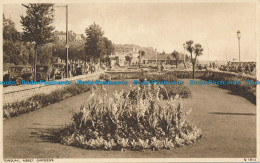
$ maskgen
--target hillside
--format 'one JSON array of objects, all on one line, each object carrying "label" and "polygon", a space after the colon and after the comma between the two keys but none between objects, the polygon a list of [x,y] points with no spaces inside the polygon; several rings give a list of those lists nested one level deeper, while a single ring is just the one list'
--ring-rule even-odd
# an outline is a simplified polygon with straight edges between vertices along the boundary
[{"label": "hillside", "polygon": [[121,54],[126,53],[130,53],[139,52],[137,51],[141,50],[145,51],[145,55],[144,58],[148,58],[147,59],[152,57],[155,56],[156,52],[153,47],[141,47],[137,45],[133,44],[113,44],[115,48],[115,52],[120,53],[118,54],[123,53]]}]

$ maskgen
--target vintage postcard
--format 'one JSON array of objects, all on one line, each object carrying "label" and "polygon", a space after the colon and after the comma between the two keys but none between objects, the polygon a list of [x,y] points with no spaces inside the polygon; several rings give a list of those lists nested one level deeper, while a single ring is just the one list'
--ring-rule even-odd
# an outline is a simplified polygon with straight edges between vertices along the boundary
[{"label": "vintage postcard", "polygon": [[259,161],[259,116],[257,112],[257,88],[260,84],[259,76],[260,18],[260,1],[255,0],[245,1],[169,1],[163,0],[115,1],[68,1],[64,0],[50,1],[6,1],[1,1],[1,69],[1,142],[1,162],[255,162]]}]

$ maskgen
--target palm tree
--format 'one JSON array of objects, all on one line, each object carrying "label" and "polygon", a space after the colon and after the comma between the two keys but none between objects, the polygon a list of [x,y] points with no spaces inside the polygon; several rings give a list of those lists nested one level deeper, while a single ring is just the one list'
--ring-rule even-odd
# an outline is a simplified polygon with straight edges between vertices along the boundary
[{"label": "palm tree", "polygon": [[[202,50],[203,52],[203,49],[201,45],[199,44],[195,44],[193,47],[193,42],[194,41],[190,40],[186,42],[186,49],[189,53],[190,51],[191,57],[191,62],[193,66],[193,79],[195,79],[195,68],[196,60],[198,56],[203,55]],[[194,59],[193,57],[193,52],[195,55]]]}]

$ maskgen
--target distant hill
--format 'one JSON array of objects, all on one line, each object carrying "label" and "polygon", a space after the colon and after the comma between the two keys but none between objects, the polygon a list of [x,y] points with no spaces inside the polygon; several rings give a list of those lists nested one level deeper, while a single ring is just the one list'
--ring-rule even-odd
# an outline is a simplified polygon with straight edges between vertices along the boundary
[{"label": "distant hill", "polygon": [[153,47],[141,47],[137,45],[133,44],[114,44],[115,50],[115,52],[119,54],[122,53],[122,54],[127,53],[133,53],[137,52],[137,54],[139,50],[141,50],[145,51],[145,55],[144,58],[147,59],[148,59],[156,55],[156,52]]}]

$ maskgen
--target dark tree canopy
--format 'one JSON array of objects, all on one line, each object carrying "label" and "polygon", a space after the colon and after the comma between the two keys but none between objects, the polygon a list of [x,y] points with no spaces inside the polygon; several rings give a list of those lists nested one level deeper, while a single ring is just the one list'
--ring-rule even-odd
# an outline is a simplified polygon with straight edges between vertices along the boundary
[{"label": "dark tree canopy", "polygon": [[27,64],[28,60],[25,56],[21,55],[22,52],[25,52],[26,48],[25,50],[22,50],[22,42],[20,42],[20,34],[17,30],[15,26],[15,24],[11,19],[5,18],[5,15],[3,15],[3,59],[4,63],[11,63],[16,65],[23,64]]},{"label": "dark tree canopy", "polygon": [[22,39],[25,41],[30,42],[34,42],[39,45],[43,45],[47,43],[53,42],[53,33],[54,27],[50,25],[52,24],[54,20],[54,12],[53,5],[55,4],[41,3],[33,3],[29,4],[23,4],[23,5],[26,9],[26,16],[21,15],[21,23],[23,27],[23,32]]},{"label": "dark tree canopy", "polygon": [[[53,8],[54,4],[44,3],[32,3],[25,5],[26,4],[22,4],[26,9],[26,16],[21,15],[21,23],[23,27],[23,31],[22,40],[26,42],[28,42],[35,43],[35,47],[34,66],[34,80],[37,80],[36,77],[37,52],[39,44],[41,46],[51,42],[53,42],[53,33],[54,27],[50,25],[52,24],[54,20],[54,10]],[[45,56],[49,59],[51,57]]]},{"label": "dark tree canopy", "polygon": [[114,53],[115,49],[113,45],[112,41],[105,37],[104,38],[104,33],[102,29],[99,25],[94,22],[94,23],[87,28],[86,29],[85,31],[86,35],[86,42],[85,47],[87,58],[91,58],[92,60],[97,61],[97,59],[99,59],[103,60],[107,55],[111,55]]},{"label": "dark tree canopy", "polygon": [[103,41],[103,37],[104,33],[99,25],[94,22],[93,24],[88,27],[85,31],[87,37],[86,40],[86,45],[85,43],[86,51],[87,55],[88,55],[95,60],[98,58],[100,58],[103,53],[103,45],[104,47]]}]

